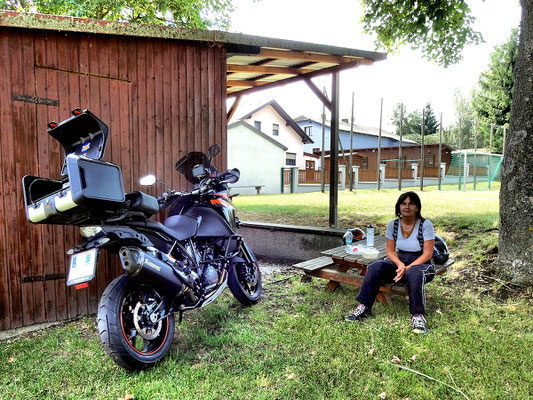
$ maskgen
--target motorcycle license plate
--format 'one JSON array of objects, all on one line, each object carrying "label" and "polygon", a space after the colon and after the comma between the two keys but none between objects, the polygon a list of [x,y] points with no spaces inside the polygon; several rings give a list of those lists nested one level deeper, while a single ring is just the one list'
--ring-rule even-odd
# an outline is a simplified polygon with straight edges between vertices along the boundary
[{"label": "motorcycle license plate", "polygon": [[78,253],[72,255],[70,259],[70,265],[68,278],[67,282],[67,286],[75,285],[81,283],[89,281],[94,278],[98,251],[97,249],[93,249]]}]

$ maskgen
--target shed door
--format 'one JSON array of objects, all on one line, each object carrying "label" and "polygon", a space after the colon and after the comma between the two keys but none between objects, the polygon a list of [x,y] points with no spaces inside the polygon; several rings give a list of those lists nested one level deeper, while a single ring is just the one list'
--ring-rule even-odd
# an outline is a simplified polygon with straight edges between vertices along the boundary
[{"label": "shed door", "polygon": [[[132,187],[131,177],[132,161],[131,141],[130,84],[121,80],[62,71],[41,67],[35,67],[36,97],[56,101],[57,105],[36,104],[37,154],[38,175],[44,177],[59,178],[64,157],[63,150],[59,143],[47,134],[47,124],[51,121],[59,122],[71,116],[71,110],[75,108],[89,109],[107,124],[111,130],[104,159],[119,165],[123,171],[125,191],[130,191]],[[36,300],[34,313],[47,321],[59,320],[96,312],[98,299],[107,284],[120,273],[121,268],[117,262],[104,252],[100,254],[96,278],[89,282],[89,288],[78,290],[72,287],[67,288],[65,276],[68,271],[69,258],[65,253],[82,241],[78,228],[57,226],[33,225],[32,232],[40,243],[33,244],[38,250],[32,260],[32,275],[43,275],[49,279],[33,283],[34,299],[41,298],[41,302]]]}]

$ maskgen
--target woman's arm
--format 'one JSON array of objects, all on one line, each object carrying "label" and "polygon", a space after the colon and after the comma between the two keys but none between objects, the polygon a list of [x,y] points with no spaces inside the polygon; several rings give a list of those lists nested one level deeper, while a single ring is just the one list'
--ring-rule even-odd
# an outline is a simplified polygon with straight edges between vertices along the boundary
[{"label": "woman's arm", "polygon": [[395,241],[392,240],[387,238],[386,245],[386,247],[387,257],[392,261],[398,266],[404,266],[404,264],[400,261],[396,252],[396,246]]},{"label": "woman's arm", "polygon": [[434,243],[434,239],[430,240],[428,240],[424,241],[424,243],[423,254],[405,268],[408,269],[412,266],[415,265],[419,265],[427,263],[432,257],[433,255]]}]

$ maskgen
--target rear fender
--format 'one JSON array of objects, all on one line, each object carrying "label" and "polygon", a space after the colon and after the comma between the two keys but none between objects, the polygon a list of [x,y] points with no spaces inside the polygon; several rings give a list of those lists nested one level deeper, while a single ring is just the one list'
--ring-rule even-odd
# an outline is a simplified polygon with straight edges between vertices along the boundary
[{"label": "rear fender", "polygon": [[114,247],[120,248],[122,245],[127,244],[135,245],[146,248],[150,246],[154,247],[153,243],[143,234],[136,231],[130,227],[118,226],[102,226],[102,231],[95,236],[87,240],[68,252],[70,254],[95,248],[99,249],[100,248],[112,250]]}]

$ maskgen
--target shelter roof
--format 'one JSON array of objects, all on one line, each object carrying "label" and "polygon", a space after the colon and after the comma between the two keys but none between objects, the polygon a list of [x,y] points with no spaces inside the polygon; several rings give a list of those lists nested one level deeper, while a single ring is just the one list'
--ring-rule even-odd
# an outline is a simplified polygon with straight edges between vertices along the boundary
[{"label": "shelter roof", "polygon": [[[358,124],[353,124],[353,132],[355,133],[367,135],[372,136],[379,136],[379,128],[360,125]],[[322,124],[322,118],[308,117],[303,115],[298,117],[294,118],[295,122],[312,121],[318,124]],[[390,138],[391,139],[400,140],[400,136],[394,133],[384,129],[382,129],[381,132],[382,137]],[[345,122],[341,120],[339,122],[339,130],[345,132],[350,132],[350,123]],[[416,144],[416,142],[407,138],[403,137],[401,142],[408,144]],[[326,125],[329,125],[331,121],[326,119]]]},{"label": "shelter roof", "polygon": [[288,83],[362,65],[370,65],[375,61],[385,60],[387,54],[376,52],[304,42],[218,31],[196,30],[170,27],[166,26],[104,21],[91,19],[6,11],[0,11],[0,26],[19,28],[79,32],[113,35],[197,41],[207,42],[213,45],[221,45],[227,47],[227,96],[231,97],[265,88]]}]

